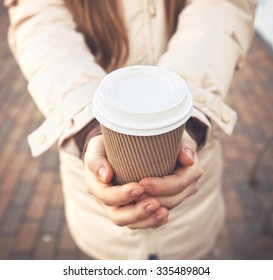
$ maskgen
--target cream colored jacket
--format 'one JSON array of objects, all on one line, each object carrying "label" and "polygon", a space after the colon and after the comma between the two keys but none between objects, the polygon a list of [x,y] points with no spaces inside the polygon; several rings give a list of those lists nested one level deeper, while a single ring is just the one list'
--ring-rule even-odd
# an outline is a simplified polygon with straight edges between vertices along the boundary
[{"label": "cream colored jacket", "polygon": [[129,37],[130,53],[125,65],[148,64],[169,68],[182,76],[190,86],[194,99],[194,108],[193,115],[210,127],[206,144],[200,152],[199,156],[204,169],[199,192],[171,211],[170,222],[156,230],[139,230],[133,231],[113,225],[107,218],[103,210],[93,197],[87,196],[82,165],[78,157],[78,152],[72,140],[64,142],[94,118],[91,109],[93,94],[105,72],[94,60],[93,56],[85,44],[82,34],[75,31],[75,24],[62,0],[6,0],[11,22],[8,36],[10,47],[28,82],[28,89],[35,102],[45,117],[45,121],[28,138],[32,155],[37,156],[44,152],[57,142],[60,148],[61,166],[67,219],[72,234],[78,245],[86,252],[96,258],[119,259],[146,258],[148,254],[156,252],[161,258],[198,258],[211,248],[224,217],[224,207],[221,190],[221,155],[219,143],[215,136],[221,131],[231,135],[236,121],[236,114],[224,101],[234,74],[235,70],[241,66],[251,40],[256,0],[196,0],[188,1],[186,8],[181,12],[177,29],[171,40],[167,41],[164,0],[122,0]]}]

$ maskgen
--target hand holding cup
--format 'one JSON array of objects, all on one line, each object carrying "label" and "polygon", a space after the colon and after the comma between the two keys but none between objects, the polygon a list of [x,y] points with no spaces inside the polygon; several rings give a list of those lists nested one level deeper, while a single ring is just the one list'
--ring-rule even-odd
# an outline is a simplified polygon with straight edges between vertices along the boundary
[{"label": "hand holding cup", "polygon": [[155,228],[168,222],[168,211],[165,207],[161,207],[156,198],[148,197],[135,204],[135,200],[143,194],[145,190],[144,187],[139,184],[134,182],[115,186],[111,184],[113,177],[113,171],[107,159],[102,136],[100,135],[90,140],[84,158],[84,165],[88,190],[91,195],[95,196],[98,201],[103,205],[109,218],[118,226],[126,226],[132,229]]},{"label": "hand holding cup", "polygon": [[173,174],[163,177],[157,177],[145,178],[139,183],[129,183],[118,186],[114,186],[110,183],[113,178],[113,170],[108,162],[102,136],[97,136],[92,139],[88,145],[84,160],[88,190],[90,194],[95,196],[100,203],[105,207],[108,216],[117,226],[126,226],[133,229],[155,228],[168,223],[169,210],[178,205],[188,197],[196,193],[198,189],[198,181],[202,174],[202,169],[198,159],[195,141],[185,132],[183,136],[182,142],[179,153],[178,161],[179,163]]}]

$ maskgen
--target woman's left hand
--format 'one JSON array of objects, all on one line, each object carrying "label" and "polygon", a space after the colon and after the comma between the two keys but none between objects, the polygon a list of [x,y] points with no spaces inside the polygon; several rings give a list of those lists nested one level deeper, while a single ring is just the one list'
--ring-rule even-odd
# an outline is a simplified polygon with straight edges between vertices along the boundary
[{"label": "woman's left hand", "polygon": [[172,209],[178,205],[188,197],[197,193],[198,189],[198,181],[202,175],[203,170],[199,161],[197,151],[197,147],[196,143],[188,133],[184,131],[181,145],[178,158],[179,166],[175,169],[174,173],[168,176],[160,177],[151,177],[143,179],[139,182],[145,189],[145,193],[141,196],[140,200],[151,196],[156,198],[162,207],[166,207],[168,209]]}]

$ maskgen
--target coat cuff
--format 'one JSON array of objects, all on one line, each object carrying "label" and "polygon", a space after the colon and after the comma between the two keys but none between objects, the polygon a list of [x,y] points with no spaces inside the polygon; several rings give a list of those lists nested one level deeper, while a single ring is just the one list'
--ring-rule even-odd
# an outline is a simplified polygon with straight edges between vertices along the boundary
[{"label": "coat cuff", "polygon": [[82,160],[84,157],[85,152],[87,148],[87,146],[90,140],[94,137],[101,134],[101,130],[99,122],[95,119],[94,119],[89,123],[81,130],[77,133],[74,137],[75,142],[80,152],[80,156]]},{"label": "coat cuff", "polygon": [[[77,132],[75,130],[79,131],[86,123],[82,122],[82,126],[77,125],[76,129],[75,124],[78,118],[82,119],[79,115],[83,114],[86,118],[88,114],[89,119],[85,121],[89,122],[93,117],[90,105],[92,101],[92,94],[91,94],[94,90],[95,85],[89,84],[76,91],[71,94],[53,111],[48,115],[46,119],[39,128],[38,128],[28,136],[28,141],[31,151],[33,157],[38,156],[50,148],[59,138],[59,146],[61,145],[60,138],[62,142],[73,134]],[[86,110],[82,110],[88,107],[90,112],[86,115]],[[73,120],[75,117],[75,121]]]},{"label": "coat cuff", "polygon": [[[206,90],[199,88],[190,87],[193,96],[194,102],[195,114],[197,118],[200,118],[200,114],[201,113],[205,115],[207,117],[207,121],[202,118],[201,121],[206,123],[209,127],[208,120],[226,134],[231,135],[234,129],[237,119],[237,113],[231,108],[218,96]],[[197,111],[201,112],[196,114]]]}]

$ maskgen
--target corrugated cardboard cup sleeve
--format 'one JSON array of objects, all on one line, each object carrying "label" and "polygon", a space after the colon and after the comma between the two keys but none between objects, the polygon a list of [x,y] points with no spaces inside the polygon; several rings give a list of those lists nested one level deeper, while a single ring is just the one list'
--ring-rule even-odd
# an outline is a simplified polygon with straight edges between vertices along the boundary
[{"label": "corrugated cardboard cup sleeve", "polygon": [[114,183],[119,185],[131,182],[137,182],[146,177],[160,177],[169,175],[173,172],[176,165],[179,149],[185,125],[183,125],[169,132],[163,134],[152,136],[135,136],[119,133],[109,129],[101,125],[102,132],[107,155],[109,161],[114,171]]}]

